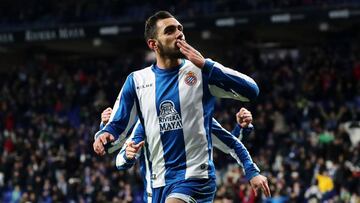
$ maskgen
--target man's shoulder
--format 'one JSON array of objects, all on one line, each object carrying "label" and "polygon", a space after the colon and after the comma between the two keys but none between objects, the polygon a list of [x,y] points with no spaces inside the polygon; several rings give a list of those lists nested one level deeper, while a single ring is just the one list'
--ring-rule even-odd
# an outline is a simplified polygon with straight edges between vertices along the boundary
[{"label": "man's shoulder", "polygon": [[[201,69],[204,67],[198,67],[193,63],[189,60],[188,59],[184,59],[184,64],[182,68],[183,69]],[[207,58],[206,61],[213,64],[219,64],[219,63],[209,58]]]},{"label": "man's shoulder", "polygon": [[140,81],[146,81],[150,79],[152,77],[148,77],[152,74],[152,66],[150,66],[134,71],[130,74],[134,81],[136,83]]},{"label": "man's shoulder", "polygon": [[137,74],[145,74],[149,72],[150,70],[151,72],[152,65],[148,66],[144,68],[137,70],[134,71],[130,74],[134,74],[132,75]]}]

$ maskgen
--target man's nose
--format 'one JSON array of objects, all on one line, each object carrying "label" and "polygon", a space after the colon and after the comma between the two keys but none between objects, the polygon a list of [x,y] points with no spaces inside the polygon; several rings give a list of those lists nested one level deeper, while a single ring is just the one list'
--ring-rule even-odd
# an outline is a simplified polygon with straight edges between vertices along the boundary
[{"label": "man's nose", "polygon": [[179,31],[179,33],[177,35],[176,39],[184,40],[182,39],[184,39],[184,35],[183,32]]}]

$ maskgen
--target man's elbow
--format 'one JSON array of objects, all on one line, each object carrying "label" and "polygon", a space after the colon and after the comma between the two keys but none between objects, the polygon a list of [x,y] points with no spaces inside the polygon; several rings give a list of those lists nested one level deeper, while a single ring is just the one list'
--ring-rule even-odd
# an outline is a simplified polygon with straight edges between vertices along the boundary
[{"label": "man's elbow", "polygon": [[254,101],[258,96],[260,91],[258,85],[255,83],[254,85],[253,83],[249,89],[248,98],[250,101]]}]

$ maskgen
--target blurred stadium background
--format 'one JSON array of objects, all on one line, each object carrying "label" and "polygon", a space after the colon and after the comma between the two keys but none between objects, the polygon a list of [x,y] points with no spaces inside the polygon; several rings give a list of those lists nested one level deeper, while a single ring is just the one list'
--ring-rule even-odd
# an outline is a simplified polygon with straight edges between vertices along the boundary
[{"label": "blurred stadium background", "polygon": [[149,1],[109,0],[49,1],[35,0],[3,0],[0,12],[0,202],[141,202],[142,184],[137,167],[125,172],[116,170],[111,156],[97,157],[92,150],[93,135],[98,130],[101,112],[105,107],[112,106],[126,76],[131,72],[150,64],[154,58],[143,40],[144,20],[156,10],[168,10],[177,16],[184,25],[187,41],[206,56],[253,77],[259,83],[260,95],[255,103],[241,103],[229,100],[218,100],[215,117],[230,131],[235,124],[235,114],[242,105],[253,112],[255,132],[244,138],[243,142],[264,174],[269,178],[273,198],[254,197],[239,168],[232,158],[217,151],[214,155],[218,176],[218,189],[215,202],[349,202],[360,203],[360,29],[360,2],[356,0],[210,0]]}]

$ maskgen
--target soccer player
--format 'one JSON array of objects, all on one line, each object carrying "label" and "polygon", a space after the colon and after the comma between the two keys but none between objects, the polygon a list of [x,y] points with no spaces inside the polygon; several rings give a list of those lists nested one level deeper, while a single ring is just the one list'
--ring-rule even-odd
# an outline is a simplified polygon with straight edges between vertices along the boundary
[{"label": "soccer player", "polygon": [[[211,135],[212,117],[214,109],[215,97],[226,98],[231,98],[243,101],[249,101],[257,97],[259,90],[257,84],[251,78],[204,57],[185,41],[182,25],[169,12],[161,11],[148,18],[145,25],[145,36],[148,47],[155,52],[156,63],[148,67],[132,73],[128,76],[116,101],[109,121],[104,128],[95,134],[95,140],[93,145],[95,153],[105,155],[104,145],[128,134],[138,118],[145,131],[145,145],[150,164],[154,202],[180,203],[188,201],[188,198],[193,198],[198,202],[212,202],[216,189],[215,180],[215,170],[212,158],[212,144]],[[259,188],[268,181],[264,178],[256,178],[256,184]],[[257,170],[253,164],[248,166],[244,166],[245,170]],[[267,197],[271,195],[266,192]],[[154,200],[155,195],[158,199]]]},{"label": "soccer player", "polygon": [[[212,132],[213,146],[228,154],[232,155],[243,168],[242,160],[247,164],[250,164],[247,162],[252,162],[251,158],[247,155],[247,151],[239,142],[243,136],[250,134],[253,129],[251,112],[242,107],[236,115],[237,124],[231,134],[220,126],[214,118],[213,121]],[[141,175],[144,182],[144,194],[143,198],[144,202],[152,202],[152,192],[150,182],[150,169],[148,168],[149,164],[143,149],[140,148],[143,146],[143,137],[144,131],[139,123],[139,127],[135,129],[122,148],[122,149],[118,154],[116,158],[116,167],[120,170],[125,170],[133,166],[136,160],[139,160]],[[101,117],[102,122],[100,126],[101,129],[108,121],[111,113],[111,108],[108,108],[102,112]],[[246,177],[251,183],[251,179],[259,175],[259,171],[245,171]],[[264,185],[264,190],[268,190],[268,186]],[[256,195],[255,187],[254,189]]]}]

